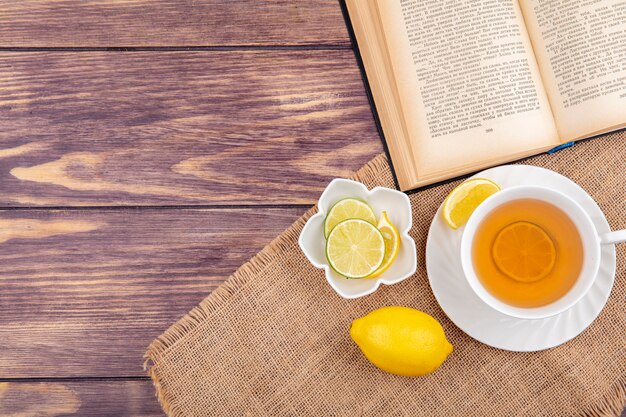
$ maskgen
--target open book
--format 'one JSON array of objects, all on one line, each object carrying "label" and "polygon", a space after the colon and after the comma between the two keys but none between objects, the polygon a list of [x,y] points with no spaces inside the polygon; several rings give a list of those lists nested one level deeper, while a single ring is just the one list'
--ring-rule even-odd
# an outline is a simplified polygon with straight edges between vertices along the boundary
[{"label": "open book", "polygon": [[345,0],[400,188],[406,190],[545,151],[565,143],[626,127],[626,0]]}]

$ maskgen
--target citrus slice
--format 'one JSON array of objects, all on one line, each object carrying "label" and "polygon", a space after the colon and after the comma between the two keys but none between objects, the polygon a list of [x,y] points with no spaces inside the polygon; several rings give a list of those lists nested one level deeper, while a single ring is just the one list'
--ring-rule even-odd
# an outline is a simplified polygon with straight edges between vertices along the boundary
[{"label": "citrus slice", "polygon": [[476,178],[464,182],[452,190],[443,203],[442,214],[445,221],[451,228],[456,229],[466,223],[473,212],[485,199],[501,189],[497,184],[490,180],[482,178]]},{"label": "citrus slice", "polygon": [[385,242],[381,232],[369,222],[359,219],[348,219],[336,225],[329,235],[326,244],[326,255],[330,265],[336,272],[348,278],[363,278],[371,274],[379,268],[383,261],[385,253]]},{"label": "citrus slice", "polygon": [[326,239],[334,227],[341,222],[348,219],[362,219],[376,226],[376,217],[371,207],[363,201],[352,198],[346,198],[336,203],[330,210],[325,220],[324,227],[324,235]]},{"label": "citrus slice", "polygon": [[400,236],[398,231],[394,225],[390,222],[386,212],[384,210],[377,225],[378,230],[382,233],[385,244],[385,252],[382,264],[375,272],[367,278],[373,278],[379,276],[391,266],[395,260],[398,254],[400,246]]},{"label": "citrus slice", "polygon": [[542,279],[552,271],[556,261],[556,251],[554,243],[548,234],[540,227],[532,223],[524,221],[518,221],[503,228],[496,237],[492,249],[492,256],[495,263],[502,273],[519,282],[533,282]]}]

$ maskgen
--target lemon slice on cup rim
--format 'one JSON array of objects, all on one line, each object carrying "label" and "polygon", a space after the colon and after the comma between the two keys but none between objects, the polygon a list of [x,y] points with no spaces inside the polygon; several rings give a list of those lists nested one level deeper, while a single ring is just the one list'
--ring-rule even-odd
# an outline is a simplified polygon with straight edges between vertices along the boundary
[{"label": "lemon slice on cup rim", "polygon": [[379,269],[382,264],[385,256],[385,243],[383,235],[373,224],[361,219],[348,219],[341,222],[334,227],[328,236],[326,244],[326,256],[332,269],[346,278],[358,279],[367,277]]},{"label": "lemon slice on cup rim", "polygon": [[500,191],[500,187],[494,182],[485,178],[474,178],[463,182],[451,191],[444,201],[442,208],[442,215],[445,221],[452,229],[456,229],[466,223],[473,212],[485,199],[497,192]]}]

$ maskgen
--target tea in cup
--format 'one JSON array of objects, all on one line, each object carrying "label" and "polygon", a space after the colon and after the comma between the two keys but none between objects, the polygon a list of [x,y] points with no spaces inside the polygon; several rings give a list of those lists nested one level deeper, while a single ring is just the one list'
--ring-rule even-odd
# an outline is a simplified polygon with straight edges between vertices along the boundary
[{"label": "tea in cup", "polygon": [[461,260],[464,273],[471,288],[489,306],[509,316],[527,319],[539,319],[559,314],[576,304],[592,286],[600,265],[600,245],[604,243],[615,243],[625,238],[624,230],[600,237],[592,221],[582,207],[568,196],[550,188],[535,186],[519,186],[505,189],[494,194],[477,207],[464,228],[461,244]]}]

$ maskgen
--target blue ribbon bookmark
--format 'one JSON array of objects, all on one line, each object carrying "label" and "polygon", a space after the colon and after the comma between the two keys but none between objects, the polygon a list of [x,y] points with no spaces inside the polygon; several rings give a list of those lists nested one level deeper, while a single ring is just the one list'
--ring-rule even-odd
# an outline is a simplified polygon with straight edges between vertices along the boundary
[{"label": "blue ribbon bookmark", "polygon": [[571,147],[576,143],[574,141],[570,141],[570,142],[565,143],[558,146],[554,148],[547,151],[547,154],[552,154],[563,149]]}]

